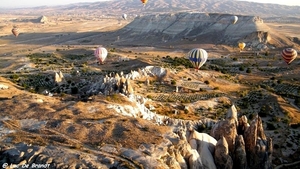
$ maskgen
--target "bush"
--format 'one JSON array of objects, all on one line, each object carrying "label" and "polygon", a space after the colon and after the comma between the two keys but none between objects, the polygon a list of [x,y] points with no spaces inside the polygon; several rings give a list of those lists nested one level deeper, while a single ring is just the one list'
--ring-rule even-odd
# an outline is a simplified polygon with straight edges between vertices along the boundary
[{"label": "bush", "polygon": [[76,87],[72,87],[71,90],[71,94],[77,94],[78,92],[78,88]]},{"label": "bush", "polygon": [[275,130],[276,128],[274,124],[272,123],[267,123],[267,129],[270,130]]},{"label": "bush", "polygon": [[251,69],[249,68],[247,68],[246,73],[251,73]]},{"label": "bush", "polygon": [[204,83],[208,85],[210,82],[207,80],[205,80]]},{"label": "bush", "polygon": [[174,79],[172,80],[171,81],[171,85],[176,85],[176,81]]},{"label": "bush", "polygon": [[265,54],[265,56],[268,56],[269,55],[269,51],[266,51]]}]

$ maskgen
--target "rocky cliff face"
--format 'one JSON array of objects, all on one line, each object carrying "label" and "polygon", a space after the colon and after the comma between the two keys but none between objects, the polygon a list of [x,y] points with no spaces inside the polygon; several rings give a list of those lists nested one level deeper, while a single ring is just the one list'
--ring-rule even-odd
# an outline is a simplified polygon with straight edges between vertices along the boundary
[{"label": "rocky cliff face", "polygon": [[154,41],[162,43],[176,43],[176,41],[187,43],[208,43],[219,44],[219,43],[232,45],[236,46],[237,42],[243,42],[247,43],[247,47],[257,48],[261,48],[265,45],[270,45],[270,41],[272,36],[272,31],[263,21],[259,16],[248,16],[238,15],[238,21],[233,25],[230,20],[232,15],[227,14],[205,13],[196,13],[182,12],[184,13],[162,14],[139,16],[135,18],[132,22],[119,31],[115,32],[120,35],[123,45],[127,40],[130,41],[134,40],[142,44],[147,44]]}]

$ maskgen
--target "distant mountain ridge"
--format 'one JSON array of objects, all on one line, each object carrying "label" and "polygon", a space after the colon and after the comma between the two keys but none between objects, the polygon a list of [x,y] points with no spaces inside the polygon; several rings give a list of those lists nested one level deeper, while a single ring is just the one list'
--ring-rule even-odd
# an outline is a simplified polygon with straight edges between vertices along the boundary
[{"label": "distant mountain ridge", "polygon": [[263,17],[300,17],[300,6],[290,6],[274,4],[268,4],[249,2],[245,1],[227,0],[149,0],[147,4],[143,7],[142,3],[138,0],[113,0],[111,1],[98,2],[90,3],[78,3],[74,4],[57,6],[53,7],[35,7],[33,12],[41,12],[54,13],[54,11],[59,12],[78,13],[84,11],[95,14],[112,15],[118,15],[122,13],[146,14],[163,13],[186,12],[192,12],[215,13],[224,13],[240,15],[253,15]]}]

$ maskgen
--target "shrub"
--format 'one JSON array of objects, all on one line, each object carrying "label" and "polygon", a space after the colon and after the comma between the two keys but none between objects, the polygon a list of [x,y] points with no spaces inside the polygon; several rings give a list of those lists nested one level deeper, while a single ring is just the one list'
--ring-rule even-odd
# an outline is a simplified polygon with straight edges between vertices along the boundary
[{"label": "shrub", "polygon": [[247,68],[246,73],[251,73],[251,69],[249,68]]},{"label": "shrub", "polygon": [[78,92],[78,88],[76,87],[72,87],[71,90],[71,94],[77,94]]},{"label": "shrub", "polygon": [[267,123],[267,129],[270,130],[275,130],[276,128],[274,124],[272,123]]},{"label": "shrub", "polygon": [[172,81],[171,79],[171,84],[174,85],[176,85],[176,81],[173,79]]},{"label": "shrub", "polygon": [[207,80],[205,80],[204,83],[208,85],[210,82]]},{"label": "shrub", "polygon": [[266,51],[265,54],[265,56],[268,56],[269,55],[269,51]]}]

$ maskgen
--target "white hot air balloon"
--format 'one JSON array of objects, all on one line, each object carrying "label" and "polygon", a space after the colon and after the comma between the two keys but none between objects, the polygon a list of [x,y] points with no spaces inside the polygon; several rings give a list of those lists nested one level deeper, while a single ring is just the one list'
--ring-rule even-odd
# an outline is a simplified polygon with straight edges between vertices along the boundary
[{"label": "white hot air balloon", "polygon": [[105,48],[100,46],[100,47],[97,48],[94,52],[95,57],[97,58],[100,64],[104,64],[102,63],[104,62],[106,58],[108,53],[106,49]]},{"label": "white hot air balloon", "polygon": [[230,19],[232,24],[234,24],[238,21],[238,17],[236,16],[231,16],[231,18]]},{"label": "white hot air balloon", "polygon": [[127,20],[127,14],[123,13],[125,14],[122,14],[122,18],[125,20]]}]

